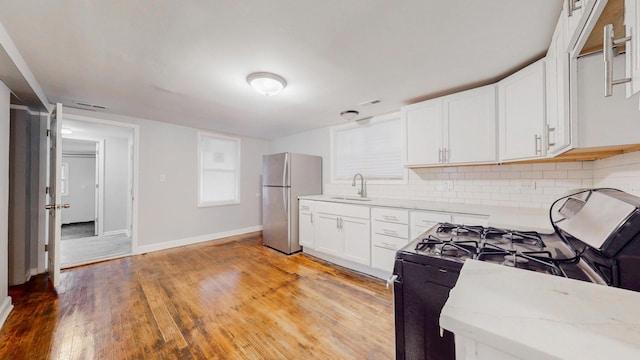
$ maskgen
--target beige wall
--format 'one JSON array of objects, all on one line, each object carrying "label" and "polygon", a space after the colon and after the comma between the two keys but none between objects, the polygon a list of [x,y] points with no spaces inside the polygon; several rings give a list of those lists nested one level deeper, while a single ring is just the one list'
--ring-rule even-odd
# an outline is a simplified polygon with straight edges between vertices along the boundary
[{"label": "beige wall", "polygon": [[262,155],[268,152],[268,142],[261,139],[242,137],[241,163],[241,203],[233,205],[197,208],[197,129],[143,119],[84,111],[76,109],[65,108],[66,113],[139,125],[139,157],[138,227],[137,231],[139,251],[150,251],[168,246],[214,238],[218,235],[259,229],[261,225],[261,187]]}]

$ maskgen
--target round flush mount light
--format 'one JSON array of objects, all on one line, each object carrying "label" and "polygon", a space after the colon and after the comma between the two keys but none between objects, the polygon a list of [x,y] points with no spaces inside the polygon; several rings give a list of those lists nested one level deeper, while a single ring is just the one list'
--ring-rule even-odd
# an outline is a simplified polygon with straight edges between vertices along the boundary
[{"label": "round flush mount light", "polygon": [[65,128],[62,128],[61,130],[61,134],[64,135],[69,135],[73,133],[73,131],[69,129]]},{"label": "round flush mount light", "polygon": [[340,114],[341,117],[348,121],[352,121],[353,120],[359,115],[359,111],[353,110],[345,110],[347,111],[342,111]]},{"label": "round flush mount light", "polygon": [[257,72],[251,74],[247,76],[247,81],[255,90],[261,94],[268,96],[273,96],[278,94],[285,88],[287,84],[284,78],[278,75],[272,73],[264,72]]}]

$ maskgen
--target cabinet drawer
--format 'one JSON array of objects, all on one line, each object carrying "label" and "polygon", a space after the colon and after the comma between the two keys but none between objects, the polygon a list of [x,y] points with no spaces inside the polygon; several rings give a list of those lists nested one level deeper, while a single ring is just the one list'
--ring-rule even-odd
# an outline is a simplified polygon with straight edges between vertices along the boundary
[{"label": "cabinet drawer", "polygon": [[438,223],[451,222],[451,214],[442,213],[415,211],[410,213],[411,218],[411,222],[412,226],[417,225],[424,226],[429,228]]},{"label": "cabinet drawer", "polygon": [[384,235],[398,237],[402,238],[406,240],[408,237],[408,225],[402,224],[391,223],[379,221],[374,221],[372,228],[374,234]]},{"label": "cabinet drawer", "polygon": [[374,233],[372,236],[372,243],[374,246],[381,247],[391,250],[395,251],[399,249],[408,243],[408,240],[405,238],[401,238]]},{"label": "cabinet drawer", "polygon": [[392,273],[395,261],[395,257],[396,251],[376,246],[373,246],[372,251],[372,267],[390,272]]},{"label": "cabinet drawer", "polygon": [[316,204],[312,201],[304,200],[300,200],[299,203],[299,210],[302,212],[309,213],[314,211],[314,204]]},{"label": "cabinet drawer", "polygon": [[318,213],[323,213],[351,217],[355,218],[368,219],[370,218],[370,209],[368,206],[364,206],[352,205],[320,201],[315,203],[315,211]]},{"label": "cabinet drawer", "polygon": [[409,211],[403,210],[384,208],[371,208],[371,214],[372,220],[374,220],[404,224],[408,224],[409,219],[408,212]]}]

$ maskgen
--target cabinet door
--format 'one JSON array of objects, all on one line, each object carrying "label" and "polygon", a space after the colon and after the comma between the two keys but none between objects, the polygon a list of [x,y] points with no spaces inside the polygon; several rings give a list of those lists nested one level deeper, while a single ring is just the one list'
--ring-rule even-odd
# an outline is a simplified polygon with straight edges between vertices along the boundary
[{"label": "cabinet door", "polygon": [[441,162],[442,140],[442,99],[440,98],[403,107],[401,111],[402,127],[402,132],[405,143],[403,147],[404,159],[404,165],[423,165],[438,164]]},{"label": "cabinet door", "polygon": [[444,133],[445,145],[444,162],[452,164],[490,163],[497,162],[496,134],[497,130],[496,109],[496,90],[495,85],[487,86],[463,92],[450,96],[445,97],[443,106],[444,112]]},{"label": "cabinet door", "polygon": [[[631,82],[626,84],[627,98],[640,91],[640,31],[638,31],[640,24],[640,0],[625,0],[624,20],[626,31],[626,36],[631,36],[631,40],[626,45],[626,77],[631,78]],[[614,29],[618,33],[621,29]]]},{"label": "cabinet door", "polygon": [[314,207],[315,203],[312,201],[304,200],[300,200],[299,203],[299,241],[300,245],[314,250],[315,245],[314,222]]},{"label": "cabinet door", "polygon": [[338,256],[342,255],[343,247],[342,232],[339,231],[339,217],[335,215],[323,214],[317,214],[314,229],[316,250]]},{"label": "cabinet door", "polygon": [[370,222],[366,220],[345,217],[341,219],[341,229],[344,241],[344,250],[342,256],[346,259],[369,266],[370,264],[371,243],[370,228]]},{"label": "cabinet door", "polygon": [[499,156],[501,161],[530,159],[544,156],[543,146],[544,142],[543,135],[543,128],[545,124],[545,82],[544,63],[543,59],[519,71],[498,83],[499,91]]},{"label": "cabinet door", "polygon": [[551,155],[555,155],[565,150],[571,145],[570,116],[569,55],[566,49],[565,38],[564,34],[565,28],[564,24],[567,20],[563,12],[557,25],[545,60],[546,86],[546,108],[547,112],[546,125],[546,132],[547,138],[546,145],[547,153]]},{"label": "cabinet door", "polygon": [[299,241],[300,245],[309,248],[314,249],[315,245],[314,222],[314,216],[313,212],[305,211],[301,210],[299,214]]}]

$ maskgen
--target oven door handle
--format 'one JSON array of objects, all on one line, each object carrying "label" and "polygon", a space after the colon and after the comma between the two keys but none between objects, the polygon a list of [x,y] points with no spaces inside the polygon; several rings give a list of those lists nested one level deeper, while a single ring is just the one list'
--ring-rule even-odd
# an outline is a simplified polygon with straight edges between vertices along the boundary
[{"label": "oven door handle", "polygon": [[387,279],[386,284],[386,288],[389,289],[389,288],[392,284],[396,282],[396,281],[399,277],[398,275],[394,274]]}]

